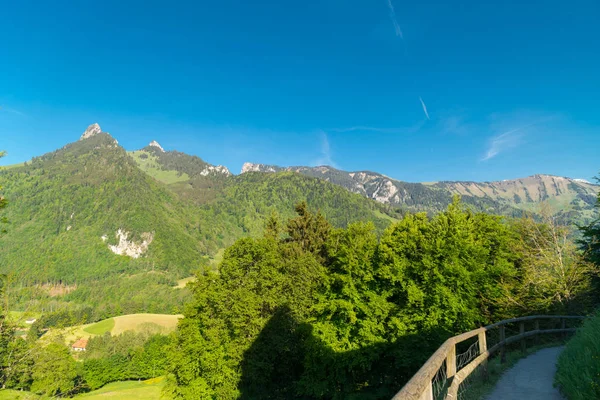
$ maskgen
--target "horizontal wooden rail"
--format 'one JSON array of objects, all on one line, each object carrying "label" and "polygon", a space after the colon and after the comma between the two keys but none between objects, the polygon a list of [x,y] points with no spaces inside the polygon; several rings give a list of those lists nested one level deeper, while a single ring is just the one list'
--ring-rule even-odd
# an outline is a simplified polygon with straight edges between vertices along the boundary
[{"label": "horizontal wooden rail", "polygon": [[[566,320],[581,320],[587,318],[582,316],[559,316],[538,315],[509,319],[505,320],[458,335],[446,340],[392,400],[434,400],[433,385],[433,380],[446,360],[446,377],[448,389],[445,399],[450,400],[456,399],[460,385],[477,367],[486,363],[488,358],[500,350],[504,353],[505,346],[517,342],[521,342],[523,352],[525,348],[525,339],[529,337],[536,337],[541,334],[563,334],[575,332],[577,328],[566,328]],[[478,336],[479,350],[479,355],[458,371],[456,363],[456,345]],[[495,328],[499,328],[499,342],[487,349],[487,338],[486,333]],[[561,322],[561,329],[540,329],[539,320],[557,320]],[[505,325],[519,323],[519,334],[507,337]],[[535,321],[535,329],[528,331],[524,330],[527,321]]]}]

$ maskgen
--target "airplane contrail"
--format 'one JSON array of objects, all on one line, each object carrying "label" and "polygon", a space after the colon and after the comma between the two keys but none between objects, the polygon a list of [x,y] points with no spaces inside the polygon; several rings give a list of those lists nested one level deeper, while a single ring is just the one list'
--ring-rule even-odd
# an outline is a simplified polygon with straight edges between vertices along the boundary
[{"label": "airplane contrail", "polygon": [[396,35],[403,39],[403,34],[399,25],[397,21],[397,18],[395,13],[395,9],[393,5],[391,0],[388,0],[388,6],[390,10],[390,17],[394,26]]},{"label": "airplane contrail", "polygon": [[419,99],[421,103],[424,113],[428,120],[430,120],[430,119],[427,108],[422,98],[420,96]]}]

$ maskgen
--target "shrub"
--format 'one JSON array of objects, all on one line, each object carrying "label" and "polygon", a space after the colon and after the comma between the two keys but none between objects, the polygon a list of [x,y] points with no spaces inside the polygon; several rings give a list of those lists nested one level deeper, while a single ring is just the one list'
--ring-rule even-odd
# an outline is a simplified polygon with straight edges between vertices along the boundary
[{"label": "shrub", "polygon": [[555,379],[561,390],[568,400],[573,400],[596,399],[600,398],[600,312],[593,317],[586,321],[584,325],[568,343],[565,349],[559,358],[557,374]]}]

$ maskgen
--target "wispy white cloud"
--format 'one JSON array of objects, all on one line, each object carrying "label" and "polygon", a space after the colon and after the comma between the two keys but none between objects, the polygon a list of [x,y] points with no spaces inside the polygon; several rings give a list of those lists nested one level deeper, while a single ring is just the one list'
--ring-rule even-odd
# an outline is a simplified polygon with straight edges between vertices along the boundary
[{"label": "wispy white cloud", "polygon": [[423,110],[424,113],[428,120],[430,119],[427,108],[422,98],[420,96],[419,99],[421,103]]},{"label": "wispy white cloud", "polygon": [[518,147],[522,143],[526,128],[528,128],[537,124],[535,122],[526,124],[497,135],[491,138],[488,148],[484,156],[482,157],[481,161],[487,161],[506,151]]},{"label": "wispy white cloud", "polygon": [[335,168],[339,168],[332,158],[331,148],[328,136],[326,132],[322,131],[320,133],[320,155],[312,165],[317,166],[327,165]]},{"label": "wispy white cloud", "polygon": [[403,39],[403,33],[397,20],[395,9],[392,3],[392,0],[388,0],[388,7],[390,11],[390,17],[394,26],[396,36],[401,37],[399,38]]},{"label": "wispy white cloud", "polygon": [[0,106],[0,112],[6,112],[24,117],[28,116],[26,114],[15,109],[3,106]]},{"label": "wispy white cloud", "polygon": [[437,128],[441,133],[446,134],[460,136],[466,136],[470,134],[475,130],[476,130],[476,126],[472,122],[467,120],[463,115],[448,115],[437,118],[438,122],[437,124]]}]

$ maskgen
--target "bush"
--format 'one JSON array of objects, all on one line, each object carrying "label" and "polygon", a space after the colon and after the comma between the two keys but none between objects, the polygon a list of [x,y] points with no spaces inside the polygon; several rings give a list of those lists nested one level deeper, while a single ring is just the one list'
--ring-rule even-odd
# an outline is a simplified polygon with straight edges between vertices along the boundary
[{"label": "bush", "polygon": [[590,399],[596,399],[600,398],[600,312],[592,318],[586,321],[584,325],[568,343],[565,349],[559,358],[558,363],[558,368],[555,380],[563,393],[569,400]]}]

